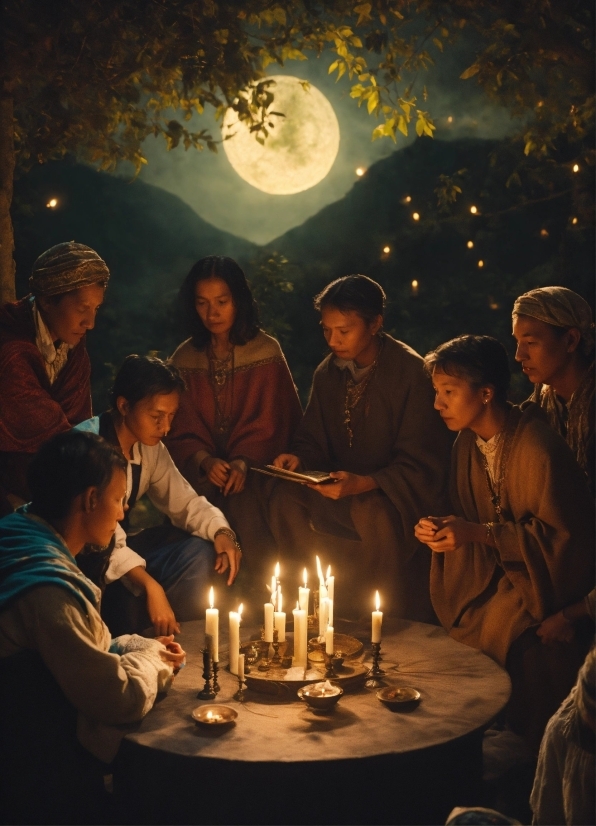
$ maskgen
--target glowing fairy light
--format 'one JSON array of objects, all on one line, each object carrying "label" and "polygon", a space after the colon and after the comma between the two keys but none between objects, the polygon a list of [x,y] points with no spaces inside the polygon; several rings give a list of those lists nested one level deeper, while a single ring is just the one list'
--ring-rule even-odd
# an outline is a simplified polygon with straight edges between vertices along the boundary
[{"label": "glowing fairy light", "polygon": [[467,243],[467,247],[468,249],[472,249],[474,246],[474,242],[471,240],[470,239]]},{"label": "glowing fairy light", "polygon": [[391,249],[388,245],[387,245],[383,247],[383,253],[388,254],[390,253]]},{"label": "glowing fairy light", "polygon": [[58,205],[58,201],[56,198],[52,198],[47,202],[46,207],[50,209],[55,209]]},{"label": "glowing fairy light", "polygon": [[572,168],[574,173],[575,173],[579,172],[580,168],[578,164],[574,164]]},{"label": "glowing fairy light", "polygon": [[540,236],[544,238],[547,238],[549,235],[549,231],[544,228],[543,227],[540,231]]},{"label": "glowing fairy light", "polygon": [[477,265],[479,268],[483,268],[484,266],[484,262],[483,260],[479,260],[477,264]]},{"label": "glowing fairy light", "polygon": [[572,224],[575,225],[578,223],[578,219],[577,217],[573,217],[571,221]]},{"label": "glowing fairy light", "polygon": [[404,197],[403,202],[406,203],[410,203],[412,199],[411,196],[408,195]]},{"label": "glowing fairy light", "polygon": [[414,289],[418,288],[419,284],[417,280],[413,280],[411,283],[412,288]]},{"label": "glowing fairy light", "polygon": [[363,167],[360,167],[356,168],[355,172],[358,177],[362,177],[365,173],[366,171]]},{"label": "glowing fairy light", "polygon": [[413,220],[415,221],[419,221],[420,217],[419,213],[415,212],[412,215]]},{"label": "glowing fairy light", "polygon": [[470,212],[473,214],[477,214],[478,210],[476,206],[472,205],[470,208]]},{"label": "glowing fairy light", "polygon": [[447,122],[451,124],[453,122],[453,118],[454,117],[450,116],[447,118]]}]

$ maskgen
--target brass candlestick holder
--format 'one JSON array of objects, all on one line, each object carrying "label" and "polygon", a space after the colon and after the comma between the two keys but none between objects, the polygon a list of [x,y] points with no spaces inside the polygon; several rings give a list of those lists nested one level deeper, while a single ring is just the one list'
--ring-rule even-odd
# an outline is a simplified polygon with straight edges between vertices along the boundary
[{"label": "brass candlestick holder", "polygon": [[214,699],[216,695],[211,686],[211,658],[209,648],[202,649],[203,659],[203,678],[205,682],[203,689],[197,694],[197,698],[205,700]]},{"label": "brass candlestick holder", "polygon": [[325,678],[329,680],[336,678],[335,665],[335,654],[329,654],[325,652],[324,655],[324,660],[326,668],[325,674]]},{"label": "brass candlestick holder", "polygon": [[368,678],[365,685],[370,688],[375,688],[380,686],[383,684],[381,678],[386,674],[379,666],[381,643],[372,642],[373,662],[372,666],[369,670],[367,676]]},{"label": "brass candlestick holder", "polygon": [[243,678],[238,675],[238,690],[234,695],[234,699],[242,703],[246,702],[246,684]]},{"label": "brass candlestick holder", "polygon": [[272,644],[274,652],[273,656],[271,660],[272,665],[277,666],[281,664],[281,658],[279,654],[279,649],[280,645],[279,638],[279,633],[278,629],[274,629],[273,634],[273,642]]},{"label": "brass candlestick holder", "polygon": [[213,679],[213,692],[217,693],[221,690],[218,681],[219,664],[217,661],[213,661],[212,665]]}]

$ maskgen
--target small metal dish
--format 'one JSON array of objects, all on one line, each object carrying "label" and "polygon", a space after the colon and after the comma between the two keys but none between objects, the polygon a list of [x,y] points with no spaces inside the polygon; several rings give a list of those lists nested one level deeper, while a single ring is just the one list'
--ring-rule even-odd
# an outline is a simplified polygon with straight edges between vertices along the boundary
[{"label": "small metal dish", "polygon": [[377,698],[386,705],[394,708],[399,707],[411,707],[417,704],[421,700],[421,695],[419,691],[410,687],[403,687],[387,686],[376,692]]},{"label": "small metal dish", "polygon": [[213,727],[230,725],[234,724],[238,714],[234,709],[223,705],[206,705],[195,708],[192,712],[192,716],[196,723],[206,726]]},{"label": "small metal dish", "polygon": [[297,696],[308,704],[313,711],[318,712],[328,712],[333,709],[343,694],[343,689],[338,686],[332,685],[330,689],[324,687],[324,683],[315,683],[298,689]]}]

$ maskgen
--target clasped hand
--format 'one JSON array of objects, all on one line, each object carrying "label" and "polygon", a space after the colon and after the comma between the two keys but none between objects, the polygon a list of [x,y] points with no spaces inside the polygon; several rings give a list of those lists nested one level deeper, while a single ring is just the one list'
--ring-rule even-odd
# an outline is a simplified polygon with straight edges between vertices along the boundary
[{"label": "clasped hand", "polygon": [[182,648],[179,643],[175,642],[173,634],[166,636],[159,636],[154,638],[164,646],[164,649],[159,652],[162,660],[173,667],[175,676],[184,665],[186,658],[186,653]]},{"label": "clasped hand", "polygon": [[450,515],[445,517],[425,517],[420,519],[414,529],[416,538],[421,542],[428,545],[434,552],[443,552],[452,551],[468,542],[484,542],[486,537],[486,530],[485,525],[469,522],[460,517]]},{"label": "clasped hand", "polygon": [[210,482],[220,489],[224,496],[231,494],[239,493],[244,489],[246,477],[246,465],[239,459],[228,462],[220,458],[208,456],[204,459],[201,466]]}]

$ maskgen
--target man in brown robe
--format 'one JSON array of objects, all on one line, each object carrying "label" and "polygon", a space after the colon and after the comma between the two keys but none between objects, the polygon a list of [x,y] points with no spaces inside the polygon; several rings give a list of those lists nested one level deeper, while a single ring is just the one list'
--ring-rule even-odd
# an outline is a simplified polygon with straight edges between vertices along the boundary
[{"label": "man in brown robe", "polygon": [[90,364],[85,345],[85,333],[94,326],[96,311],[102,302],[109,275],[107,266],[97,253],[83,244],[67,242],[51,247],[35,261],[30,282],[31,295],[0,308],[0,514],[11,512],[15,506],[29,499],[26,481],[27,467],[42,444],[53,435],[65,431],[91,416]]},{"label": "man in brown robe", "polygon": [[[336,616],[362,616],[372,609],[375,590],[379,591],[385,613],[423,621],[434,620],[429,594],[430,551],[413,536],[413,528],[419,516],[443,504],[451,441],[433,407],[433,391],[421,357],[405,344],[380,331],[384,295],[379,285],[359,274],[335,281],[314,301],[321,313],[324,333],[333,352],[316,369],[308,405],[294,442],[293,454],[304,468],[335,472],[337,483],[314,490],[291,482],[280,482],[273,494],[270,509],[270,527],[285,561],[290,551],[298,572],[302,566],[312,567],[316,553],[335,575]],[[363,322],[369,332],[370,357],[351,356],[344,332]],[[279,456],[276,465],[291,466]]]}]

